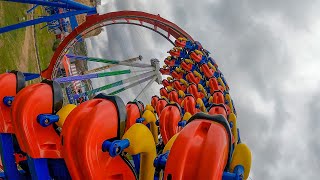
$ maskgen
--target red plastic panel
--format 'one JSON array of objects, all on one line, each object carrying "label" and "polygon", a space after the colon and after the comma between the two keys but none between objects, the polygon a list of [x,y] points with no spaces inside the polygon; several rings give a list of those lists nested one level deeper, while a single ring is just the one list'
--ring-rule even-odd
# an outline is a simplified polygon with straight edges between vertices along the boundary
[{"label": "red plastic panel", "polygon": [[175,59],[170,59],[166,58],[164,61],[165,64],[172,67],[173,66],[175,65]]},{"label": "red plastic panel", "polygon": [[165,97],[168,98],[168,92],[167,91],[163,86],[160,90],[160,95]]},{"label": "red plastic panel", "polygon": [[195,76],[194,74],[190,72],[190,74],[189,72],[186,76],[186,79],[190,82],[195,84],[199,84],[200,82],[200,78]]},{"label": "red plastic panel", "polygon": [[170,55],[176,58],[180,56],[181,52],[181,48],[173,48],[175,49],[171,49],[169,52]]},{"label": "red plastic panel", "polygon": [[199,63],[201,61],[202,57],[202,55],[201,54],[197,54],[194,50],[192,53],[191,51],[190,58]]},{"label": "red plastic panel", "polygon": [[225,102],[224,96],[222,92],[220,91],[215,91],[213,94],[213,103],[218,104],[224,104]]},{"label": "red plastic panel", "polygon": [[195,98],[189,95],[190,96],[186,96],[183,101],[183,107],[186,113],[187,112],[188,112],[192,114],[192,115],[196,113],[197,112],[196,107],[196,103]]},{"label": "red plastic panel", "polygon": [[135,124],[137,119],[141,117],[141,113],[139,108],[137,104],[131,103],[129,104],[127,104],[126,107],[127,117],[125,131],[126,131],[134,124]]},{"label": "red plastic panel", "polygon": [[182,79],[183,75],[183,73],[181,72],[177,73],[179,72],[173,71],[171,74],[172,77],[178,80],[181,79]]},{"label": "red plastic panel", "polygon": [[183,61],[180,66],[186,71],[189,72],[192,70],[193,64],[189,63],[191,64],[184,62],[186,61]]},{"label": "red plastic panel", "polygon": [[224,126],[218,123],[207,120],[195,120],[187,125],[179,134],[172,147],[166,165],[164,179],[181,180],[192,180],[196,179],[203,180],[216,180],[221,179],[223,171],[227,163],[228,159],[229,143],[228,134]]},{"label": "red plastic panel", "polygon": [[219,90],[223,92],[224,90],[224,88],[218,84],[218,82],[216,78],[210,78],[209,82],[208,86],[209,84],[211,94],[215,91]]},{"label": "red plastic panel", "polygon": [[173,82],[174,89],[175,88],[177,90],[181,90],[185,92],[187,88],[186,89],[185,85],[176,80]]},{"label": "red plastic panel", "polygon": [[176,39],[175,41],[175,45],[179,47],[185,47],[186,45],[186,40],[182,39]]},{"label": "red plastic panel", "polygon": [[162,110],[159,120],[160,122],[160,132],[162,136],[164,144],[166,144],[171,138],[173,136],[179,131],[178,124],[182,117],[181,118],[181,113],[178,107],[174,105],[170,105],[166,107]]},{"label": "red plastic panel", "polygon": [[0,133],[14,133],[12,122],[11,113],[11,108],[7,106],[2,102],[4,97],[7,96],[15,96],[16,94],[16,88],[17,84],[16,79],[16,75],[12,73],[3,73],[5,74],[0,74],[0,87],[1,85],[0,92]]},{"label": "red plastic panel", "polygon": [[174,90],[172,91],[168,94],[168,99],[171,101],[178,103],[180,106],[181,102],[181,99],[180,99],[178,94],[177,91]]},{"label": "red plastic panel", "polygon": [[156,107],[155,111],[156,110],[158,116],[160,116],[161,112],[168,103],[167,101],[163,99],[159,99],[157,103]]},{"label": "red plastic panel", "polygon": [[102,143],[106,140],[116,138],[119,130],[119,125],[117,109],[116,105],[111,101],[104,99],[94,99],[83,103],[73,110],[67,118],[63,127],[62,133],[63,147],[62,152],[72,179],[128,179],[135,179],[133,171],[127,163],[119,156],[112,158],[108,152],[102,152]]},{"label": "red plastic panel", "polygon": [[192,94],[196,99],[200,98],[200,99],[204,98],[204,94],[201,92],[199,92],[197,86],[195,84],[191,84],[187,89],[188,93]]},{"label": "red plastic panel", "polygon": [[202,64],[204,65],[201,65],[201,69],[204,74],[207,78],[211,78],[213,75],[215,71],[213,69],[209,68],[210,67],[206,64]]},{"label": "red plastic panel", "polygon": [[227,119],[227,113],[228,113],[225,105],[223,104],[214,104],[210,109],[208,113],[211,115],[216,115],[220,114],[220,115],[224,116],[225,119]]},{"label": "red plastic panel", "polygon": [[162,83],[164,87],[171,86],[172,86],[172,83],[167,80],[168,79],[164,79],[163,78]]},{"label": "red plastic panel", "polygon": [[159,99],[159,97],[157,96],[153,96],[151,102],[152,107],[155,109],[158,101]]},{"label": "red plastic panel", "polygon": [[158,70],[162,73],[160,74],[166,75],[170,75],[170,68],[160,68],[160,70]]},{"label": "red plastic panel", "polygon": [[40,114],[51,114],[53,109],[53,95],[52,88],[50,85],[43,83],[39,83],[37,84],[31,85],[23,89],[18,93],[13,102],[12,109],[12,117],[14,128],[15,133],[19,144],[21,149],[33,158],[61,158],[60,150],[61,150],[60,138],[51,125],[47,127],[42,127],[37,121],[37,116]]}]

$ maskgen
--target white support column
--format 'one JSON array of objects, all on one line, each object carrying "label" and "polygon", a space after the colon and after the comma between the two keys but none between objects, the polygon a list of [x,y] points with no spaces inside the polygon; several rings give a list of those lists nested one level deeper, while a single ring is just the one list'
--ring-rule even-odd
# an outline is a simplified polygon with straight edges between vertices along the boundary
[{"label": "white support column", "polygon": [[157,76],[154,76],[149,82],[140,92],[135,99],[136,101],[144,91],[146,89],[148,89],[157,78]]}]

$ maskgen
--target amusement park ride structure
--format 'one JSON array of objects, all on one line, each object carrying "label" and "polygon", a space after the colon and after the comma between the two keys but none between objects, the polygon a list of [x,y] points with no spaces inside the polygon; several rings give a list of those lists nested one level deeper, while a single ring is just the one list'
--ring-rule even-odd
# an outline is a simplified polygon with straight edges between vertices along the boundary
[{"label": "amusement park ride structure", "polygon": [[[1,178],[6,179],[164,179],[170,180],[195,179],[208,179],[239,180],[248,178],[251,166],[251,151],[240,139],[240,132],[237,126],[237,116],[236,109],[230,95],[230,88],[214,59],[210,57],[210,53],[205,49],[187,33],[175,24],[157,15],[135,11],[120,11],[99,15],[95,9],[70,0],[7,0],[15,2],[36,4],[30,11],[40,5],[56,13],[18,24],[0,28],[0,33],[44,22],[48,23],[70,17],[71,19],[78,14],[87,13],[86,21],[77,27],[65,37],[55,52],[47,69],[41,72],[40,76],[46,80],[26,87],[25,82],[33,78],[38,78],[37,74],[22,73],[18,71],[7,72],[0,75],[0,98],[4,102],[0,102],[0,145],[2,165]],[[171,54],[164,60],[165,65],[161,67],[158,59],[151,59],[149,65],[135,61],[141,60],[142,56],[120,61],[80,55],[75,54],[72,48],[76,43],[81,42],[84,36],[98,28],[111,26],[117,24],[127,24],[147,28],[159,34],[175,46],[167,53]],[[114,75],[118,81],[96,88],[70,90],[70,86],[76,86],[74,82],[81,82],[95,78],[106,78]],[[160,90],[160,96],[152,96],[150,104],[145,105],[139,100],[142,93],[151,86],[153,82],[164,85]],[[149,82],[137,94],[136,98],[126,104],[116,95],[144,82]],[[76,61],[105,63],[105,66],[73,74],[71,66]],[[132,73],[131,67],[140,68],[140,74],[124,79],[117,78]],[[107,94],[98,92],[120,87]],[[121,70],[111,71],[113,67],[125,67]],[[162,80],[162,75],[168,76]]]},{"label": "amusement park ride structure", "polygon": [[30,4],[34,4],[34,7],[27,11],[29,13],[39,6],[43,6],[50,9],[50,10],[54,11],[59,8],[61,9],[65,9],[68,11],[60,13],[58,12],[60,11],[55,11],[58,13],[53,13],[47,16],[45,16],[35,19],[4,27],[0,28],[0,33],[2,33],[34,25],[42,23],[49,23],[53,21],[58,20],[69,17],[73,17],[76,15],[87,13],[88,15],[92,14],[96,14],[97,12],[95,7],[90,7],[76,2],[71,0],[6,0],[4,1],[13,2]]}]

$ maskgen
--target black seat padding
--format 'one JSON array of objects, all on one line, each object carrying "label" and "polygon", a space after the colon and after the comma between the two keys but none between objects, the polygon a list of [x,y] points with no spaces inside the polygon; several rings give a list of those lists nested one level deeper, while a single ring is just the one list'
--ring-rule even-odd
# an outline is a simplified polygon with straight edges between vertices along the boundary
[{"label": "black seat padding", "polygon": [[224,108],[225,111],[228,112],[225,106],[226,105],[219,103],[221,104],[214,104],[216,103],[211,104],[211,105],[208,109],[209,112],[213,107],[220,107]]},{"label": "black seat padding", "polygon": [[55,114],[62,108],[63,104],[63,96],[62,89],[59,83],[55,81],[45,79],[45,80],[42,81],[42,83],[45,83],[51,86],[52,88],[53,98],[53,102],[52,113]]},{"label": "black seat padding", "polygon": [[19,71],[12,71],[9,73],[14,73],[16,76],[16,93],[17,93],[25,87],[25,78],[23,73]]}]

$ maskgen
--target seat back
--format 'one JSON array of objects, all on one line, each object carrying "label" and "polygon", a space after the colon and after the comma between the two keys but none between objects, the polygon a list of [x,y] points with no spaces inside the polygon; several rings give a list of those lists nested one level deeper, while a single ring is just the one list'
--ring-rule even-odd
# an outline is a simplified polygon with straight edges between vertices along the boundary
[{"label": "seat back", "polygon": [[141,117],[142,110],[138,104],[138,102],[128,102],[126,106],[127,117],[125,131],[126,131],[134,124],[135,124],[137,119]]},{"label": "seat back", "polygon": [[161,112],[163,109],[168,103],[166,100],[161,98],[161,99],[158,100],[155,108],[157,115],[160,116]]},{"label": "seat back", "polygon": [[152,96],[151,103],[152,106],[155,110],[156,106],[156,105],[159,99],[159,97],[155,95],[156,96]]},{"label": "seat back", "polygon": [[192,114],[193,115],[197,112],[196,107],[196,102],[195,98],[191,95],[186,95],[186,96],[183,101],[182,106],[184,108],[185,112],[188,112]]},{"label": "seat back", "polygon": [[64,124],[61,135],[61,140],[63,143],[62,152],[72,179],[135,179],[136,177],[132,167],[125,158],[121,156],[117,156],[113,158],[106,152],[102,152],[102,145],[105,140],[111,140],[120,139],[124,130],[124,125],[123,120],[125,120],[125,107],[123,103],[118,100],[113,99],[108,99],[108,96],[103,97],[98,95],[98,98],[90,100],[81,104],[72,111],[67,118]]},{"label": "seat back", "polygon": [[181,114],[181,110],[178,104],[168,104],[162,111],[159,119],[160,123],[159,122],[160,128],[160,132],[163,139],[164,144],[168,144],[167,143],[171,138],[173,136],[179,131],[178,124],[178,122],[182,119]]},{"label": "seat back", "polygon": [[6,106],[3,101],[4,97],[7,96],[15,96],[17,92],[21,90],[25,85],[24,75],[20,72],[16,72],[14,73],[6,73],[0,74],[0,87],[1,85],[0,92],[0,133],[14,133],[12,123],[11,111],[11,107]]},{"label": "seat back", "polygon": [[56,82],[48,81],[31,85],[25,88],[18,93],[12,105],[12,119],[15,133],[19,144],[22,151],[26,152],[30,157],[35,158],[62,158],[60,153],[61,147],[59,135],[56,132],[53,124],[46,127],[41,126],[37,121],[37,116],[41,114],[53,114],[62,107],[62,96],[61,87]]},{"label": "seat back", "polygon": [[230,154],[231,132],[227,120],[221,115],[212,116],[202,113],[198,113],[190,118],[186,127],[181,130],[170,151],[166,165],[164,179],[172,179],[176,180],[189,179],[201,179],[212,180],[221,179],[224,170],[228,165]]},{"label": "seat back", "polygon": [[175,90],[171,91],[168,95],[168,98],[171,103],[172,101],[177,103],[180,104],[181,104],[181,99],[180,99],[177,91]]}]

